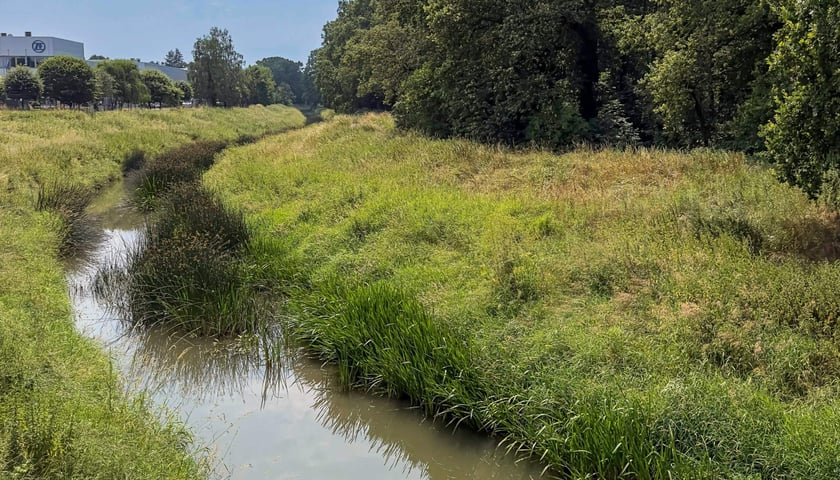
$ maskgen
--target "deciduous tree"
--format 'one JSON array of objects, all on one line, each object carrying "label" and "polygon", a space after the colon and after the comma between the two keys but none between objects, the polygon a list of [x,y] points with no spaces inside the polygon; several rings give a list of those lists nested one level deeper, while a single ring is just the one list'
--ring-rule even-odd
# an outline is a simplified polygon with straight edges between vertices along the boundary
[{"label": "deciduous tree", "polygon": [[213,26],[208,35],[198,38],[194,45],[193,54],[194,60],[189,66],[188,75],[194,91],[194,95],[205,100],[211,105],[223,104],[227,106],[233,106],[239,104],[242,98],[242,68],[244,63],[243,56],[234,49],[233,43],[228,31]]},{"label": "deciduous tree", "polygon": [[4,78],[4,89],[7,98],[26,101],[38,99],[41,96],[43,89],[41,82],[33,71],[23,66],[19,66],[11,70]]},{"label": "deciduous tree", "polygon": [[247,103],[267,105],[275,103],[275,93],[276,85],[271,71],[268,67],[260,65],[253,65],[244,70],[245,84],[248,92],[247,99]]},{"label": "deciduous tree", "polygon": [[149,102],[149,94],[148,90],[141,79],[139,70],[135,62],[130,60],[105,60],[98,63],[96,69],[101,69],[109,74],[114,80],[114,98],[116,103],[120,106],[124,104],[139,104]]},{"label": "deciduous tree", "polygon": [[144,70],[140,72],[141,79],[149,92],[150,102],[156,103],[167,106],[176,106],[180,105],[183,94],[166,75],[159,71],[155,70]]},{"label": "deciduous tree", "polygon": [[93,100],[95,84],[93,71],[84,60],[68,56],[55,56],[44,61],[38,67],[38,73],[43,85],[43,96],[71,105],[78,105],[87,103]]}]

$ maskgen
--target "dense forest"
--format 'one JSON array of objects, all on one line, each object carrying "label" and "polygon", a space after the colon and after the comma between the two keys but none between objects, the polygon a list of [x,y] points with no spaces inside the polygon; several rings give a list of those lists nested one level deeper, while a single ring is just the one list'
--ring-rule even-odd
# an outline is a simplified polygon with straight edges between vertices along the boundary
[{"label": "dense forest", "polygon": [[777,164],[781,178],[804,189],[813,198],[824,192],[836,197],[840,159],[840,2],[831,0],[341,0],[337,19],[324,26],[323,46],[313,52],[306,70],[313,76],[325,105],[341,112],[390,109],[400,126],[438,137],[464,137],[486,142],[536,145],[558,150],[580,143],[615,146],[648,145],[682,148],[703,146],[743,151]]}]

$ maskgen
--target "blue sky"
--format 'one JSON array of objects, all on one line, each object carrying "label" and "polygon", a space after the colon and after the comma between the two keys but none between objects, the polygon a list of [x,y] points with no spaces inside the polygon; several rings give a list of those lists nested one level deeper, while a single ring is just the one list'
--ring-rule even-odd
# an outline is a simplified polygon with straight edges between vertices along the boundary
[{"label": "blue sky", "polygon": [[320,45],[322,25],[336,16],[338,0],[211,0],[205,1],[179,0],[0,0],[0,31],[22,36],[25,31],[32,31],[34,35],[53,36],[85,43],[85,56],[97,54],[112,58],[140,58],[145,61],[162,59],[168,50],[178,47],[189,61],[192,57],[191,52],[196,38],[208,33],[212,26],[227,28],[231,34],[236,50],[243,54],[248,65],[267,56],[281,56],[304,62],[310,51]]}]

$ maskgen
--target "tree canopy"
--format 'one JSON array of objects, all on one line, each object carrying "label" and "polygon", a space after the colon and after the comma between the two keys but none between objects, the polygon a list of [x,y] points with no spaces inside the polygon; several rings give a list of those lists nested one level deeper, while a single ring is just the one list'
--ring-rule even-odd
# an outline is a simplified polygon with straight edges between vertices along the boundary
[{"label": "tree canopy", "polygon": [[166,75],[159,71],[155,70],[144,70],[140,72],[140,77],[142,81],[149,93],[149,101],[155,103],[165,106],[176,106],[180,105],[183,94]]},{"label": "tree canopy", "polygon": [[135,62],[130,60],[104,60],[97,64],[96,68],[104,71],[112,77],[114,82],[113,89],[115,101],[119,104],[139,104],[149,102],[149,92],[141,79],[139,70]]},{"label": "tree canopy", "polygon": [[267,105],[275,103],[275,93],[276,85],[270,69],[264,66],[260,65],[253,65],[244,70],[244,76],[245,86],[247,90],[247,103]]},{"label": "tree canopy", "polygon": [[185,60],[183,55],[178,48],[169,51],[166,55],[162,63],[167,66],[179,68],[187,68],[187,63]]},{"label": "tree canopy", "polygon": [[304,100],[306,84],[302,63],[294,61],[281,57],[269,57],[257,61],[256,65],[267,67],[271,74],[276,85],[287,84],[292,93],[292,101],[303,102]]},{"label": "tree canopy", "polygon": [[344,0],[339,3],[338,17],[324,26],[322,47],[313,51],[306,68],[324,105],[342,112],[378,109],[392,110],[399,126],[438,136],[461,136],[483,141],[511,144],[535,143],[560,150],[578,142],[612,145],[642,144],[681,147],[707,146],[735,149],[764,156],[778,163],[782,177],[816,197],[822,188],[826,171],[840,179],[840,5],[834,0],[477,0]]},{"label": "tree canopy", "polygon": [[8,73],[3,79],[5,94],[7,98],[27,101],[40,98],[43,90],[42,84],[36,74],[28,68],[20,66],[12,69]]},{"label": "tree canopy", "polygon": [[38,67],[38,74],[43,84],[43,95],[68,105],[78,105],[88,103],[93,99],[95,86],[93,71],[84,60],[68,56],[55,56],[44,61]]},{"label": "tree canopy", "polygon": [[189,66],[188,75],[193,88],[195,97],[203,99],[211,105],[222,103],[226,106],[238,105],[243,98],[242,78],[243,56],[234,49],[232,40],[227,30],[213,27],[208,35],[198,38],[194,44],[193,53],[194,60]]}]

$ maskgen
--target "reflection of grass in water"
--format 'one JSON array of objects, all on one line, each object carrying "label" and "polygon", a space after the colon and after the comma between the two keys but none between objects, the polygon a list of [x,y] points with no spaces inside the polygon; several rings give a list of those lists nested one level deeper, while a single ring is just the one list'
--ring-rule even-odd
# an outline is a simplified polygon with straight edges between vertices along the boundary
[{"label": "reflection of grass in water", "polygon": [[277,342],[273,340],[274,335],[269,332],[244,336],[228,340],[217,340],[185,335],[159,328],[143,331],[132,339],[137,347],[132,358],[132,370],[142,376],[146,387],[154,389],[158,387],[175,387],[180,396],[201,400],[218,396],[242,394],[251,379],[258,377],[263,379],[263,403],[286,385],[286,371],[282,368],[281,355],[273,350]]},{"label": "reflection of grass in water", "polygon": [[296,381],[315,396],[313,407],[317,412],[316,418],[323,426],[349,443],[363,441],[370,444],[370,451],[380,454],[390,469],[401,467],[405,476],[419,470],[428,480],[441,480],[453,478],[519,478],[526,479],[538,476],[539,469],[535,466],[521,465],[498,448],[490,448],[496,442],[463,431],[458,434],[447,426],[426,419],[407,403],[383,398],[374,398],[355,392],[345,392],[333,367],[313,366],[313,361],[301,355],[287,356],[287,365],[295,374]]}]

